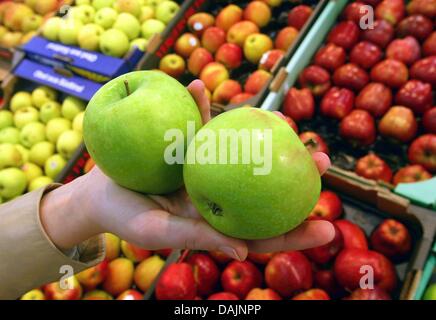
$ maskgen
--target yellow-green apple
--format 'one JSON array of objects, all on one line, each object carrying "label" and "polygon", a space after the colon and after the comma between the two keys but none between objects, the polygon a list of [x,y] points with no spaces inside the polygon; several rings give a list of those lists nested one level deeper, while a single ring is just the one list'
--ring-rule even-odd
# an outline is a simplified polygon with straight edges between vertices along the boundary
[{"label": "yellow-green apple", "polygon": [[29,149],[26,148],[20,144],[15,144],[16,149],[19,151],[22,157],[22,163],[28,162],[29,160],[29,153],[30,153]]},{"label": "yellow-green apple", "polygon": [[429,285],[424,294],[423,299],[424,300],[428,300],[435,301],[436,299],[436,283],[432,283],[434,284]]},{"label": "yellow-green apple", "polygon": [[141,12],[139,18],[139,20],[141,24],[147,20],[154,18],[155,15],[154,8],[150,6],[142,6],[141,8]]},{"label": "yellow-green apple", "polygon": [[244,86],[244,91],[248,93],[255,94],[256,94],[262,90],[272,77],[272,75],[268,72],[264,70],[257,70],[254,72],[248,77],[246,82]]},{"label": "yellow-green apple", "polygon": [[188,71],[194,75],[194,76],[198,76],[204,67],[209,63],[214,61],[214,59],[211,53],[207,50],[203,48],[196,48],[191,54],[188,60],[188,64],[187,65]]},{"label": "yellow-green apple", "polygon": [[68,130],[64,132],[63,132],[59,137],[56,144],[56,147],[61,156],[65,158],[66,159],[70,159],[82,142],[82,135],[81,133],[74,130]]},{"label": "yellow-green apple", "polygon": [[148,19],[142,24],[141,29],[142,35],[145,39],[149,39],[155,34],[159,34],[163,32],[165,28],[165,24],[161,21],[156,19]]},{"label": "yellow-green apple", "polygon": [[407,142],[413,139],[417,133],[418,125],[412,110],[408,108],[401,106],[392,106],[382,118],[379,123],[378,127],[380,134],[384,136],[393,138],[402,142]]},{"label": "yellow-green apple", "polygon": [[72,125],[73,130],[78,131],[76,132],[81,132],[83,131],[83,127],[84,111],[82,111],[75,116],[73,120]]},{"label": "yellow-green apple", "polygon": [[252,288],[254,289],[250,290],[245,298],[245,300],[282,300],[282,299],[278,293],[277,293],[273,290],[268,288],[264,289],[258,288]]},{"label": "yellow-green apple", "polygon": [[[271,148],[271,154],[261,167],[256,166],[250,156],[245,154],[243,163],[229,165],[225,159],[213,164],[200,164],[196,161],[187,161],[184,165],[184,179],[186,189],[195,207],[212,227],[227,235],[242,239],[263,239],[280,235],[294,228],[307,218],[319,197],[321,184],[319,174],[310,154],[293,130],[285,120],[272,113],[256,108],[236,108],[218,116],[202,127],[188,148],[186,159],[196,159],[196,149],[204,148],[204,143],[216,143],[219,130],[241,130],[258,133],[253,135],[252,145],[265,142],[264,148]],[[237,187],[225,182],[232,181],[236,178],[242,183],[247,184],[249,192],[240,197],[236,197]],[[216,136],[211,141],[202,138],[201,130],[213,131]],[[265,187],[275,185],[274,189],[282,191],[265,194]],[[238,150],[235,159],[242,159],[243,150]],[[242,144],[243,136],[238,134],[235,140]],[[292,164],[288,161],[292,158]]]},{"label": "yellow-green apple", "polygon": [[243,19],[246,20],[251,21],[261,28],[264,27],[270,22],[272,13],[270,8],[268,5],[261,1],[251,1],[247,6],[244,11],[243,14]]},{"label": "yellow-green apple", "polygon": [[30,148],[35,144],[39,142],[44,141],[46,137],[45,132],[45,125],[39,122],[32,122],[27,124],[21,129],[20,136],[20,142],[24,147],[29,148]]},{"label": "yellow-green apple", "polygon": [[58,0],[45,0],[43,1],[36,1],[34,6],[34,10],[39,14],[41,15],[45,15],[48,13],[56,11],[57,7],[58,9],[59,4]]},{"label": "yellow-green apple", "polygon": [[[76,6],[86,5],[90,5],[92,4],[92,0],[76,0],[75,3]],[[35,0],[29,0],[32,1],[37,1]]]},{"label": "yellow-green apple", "polygon": [[109,261],[111,261],[118,257],[120,253],[120,242],[121,242],[120,238],[113,234],[109,233],[105,233],[106,253],[106,255],[105,259]]},{"label": "yellow-green apple", "polygon": [[13,126],[13,114],[11,111],[7,110],[0,110],[0,130],[5,128]]},{"label": "yellow-green apple", "polygon": [[[94,96],[89,103],[85,113],[83,131],[86,145],[91,156],[102,171],[122,186],[139,192],[157,194],[168,193],[179,189],[183,184],[183,167],[180,162],[175,161],[168,153],[173,154],[172,147],[177,146],[182,153],[181,146],[186,148],[187,130],[187,122],[192,120],[192,125],[196,128],[201,127],[201,117],[195,101],[184,86],[173,78],[160,71],[139,71],[129,73],[119,77],[105,84]],[[179,129],[183,133],[184,141],[171,142],[163,139],[169,129]],[[107,139],[124,142],[117,145],[110,145],[106,143]],[[177,110],[178,117],[165,117],[165,113],[173,113]],[[148,141],[154,141],[153,148],[143,143],[145,138]],[[147,132],[143,131],[144,126],[149,126]],[[159,126],[151,125],[159,122]],[[115,111],[117,116],[113,117]]]},{"label": "yellow-green apple", "polygon": [[271,7],[277,7],[281,5],[283,0],[261,0],[267,4]]},{"label": "yellow-green apple", "polygon": [[41,106],[39,113],[39,118],[42,122],[46,124],[49,120],[60,117],[61,115],[61,106],[58,102],[54,101],[48,101]]},{"label": "yellow-green apple", "polygon": [[179,5],[176,2],[172,1],[163,1],[163,2],[159,4],[156,8],[155,13],[156,18],[161,21],[167,24],[172,20],[177,13],[179,9]]},{"label": "yellow-green apple", "polygon": [[200,74],[200,78],[204,83],[207,89],[208,89],[212,92],[217,88],[219,84],[228,79],[229,79],[229,73],[225,67],[225,66],[220,63],[216,62],[211,62],[205,66],[202,70]]},{"label": "yellow-green apple", "polygon": [[62,20],[62,18],[58,17],[52,17],[48,19],[47,19],[43,25],[42,30],[42,35],[49,40],[54,41],[58,41],[59,39],[59,31],[61,26]]},{"label": "yellow-green apple", "polygon": [[21,108],[19,110],[15,112],[14,117],[14,124],[16,128],[21,129],[26,125],[33,122],[38,122],[39,117],[39,113],[38,110],[33,107],[29,106]]},{"label": "yellow-green apple", "polygon": [[143,293],[142,295],[139,291],[132,289],[130,289],[125,291],[118,296],[116,300],[143,300]]},{"label": "yellow-green apple", "polygon": [[57,99],[57,92],[51,88],[44,86],[40,86],[33,90],[32,93],[31,97],[32,105],[37,108],[41,108],[46,102],[53,101]]},{"label": "yellow-green apple", "polygon": [[25,163],[20,167],[20,168],[26,176],[28,185],[34,179],[43,175],[43,172],[41,168],[37,165],[33,163],[29,162]]},{"label": "yellow-green apple", "polygon": [[273,48],[273,43],[270,37],[264,34],[259,33],[255,33],[250,35],[246,38],[243,48],[245,58],[249,61],[254,64],[258,64],[262,56],[267,52]]},{"label": "yellow-green apple", "polygon": [[221,45],[225,43],[226,39],[226,34],[224,30],[217,27],[208,27],[210,28],[206,29],[202,35],[201,42],[202,46],[206,49],[212,53],[215,53]]},{"label": "yellow-green apple", "polygon": [[222,9],[219,13],[216,18],[216,23],[215,21],[216,26],[224,30],[224,31],[228,31],[233,25],[242,20],[243,14],[243,12],[241,8],[234,4],[229,4],[229,5]]},{"label": "yellow-green apple", "polygon": [[21,300],[45,300],[45,296],[43,292],[39,289],[34,289],[24,294],[20,299]]},{"label": "yellow-green apple", "polygon": [[248,36],[252,34],[259,33],[259,29],[257,25],[250,21],[240,21],[231,26],[227,33],[227,37],[226,38],[227,42],[236,44],[241,47],[243,47],[245,41]]},{"label": "yellow-green apple", "polygon": [[79,33],[78,36],[78,43],[81,48],[87,50],[93,51],[97,51],[99,47],[100,36],[102,35],[104,31],[103,27],[102,27],[97,24],[88,24],[81,28]]},{"label": "yellow-green apple", "polygon": [[31,181],[28,187],[28,191],[30,192],[41,188],[53,183],[53,179],[50,178],[46,176],[42,176],[36,178]]},{"label": "yellow-green apple", "polygon": [[20,132],[17,128],[13,127],[6,127],[8,128],[1,129],[0,132],[0,143],[5,143],[18,144],[19,142],[19,138]]},{"label": "yellow-green apple", "polygon": [[125,257],[131,260],[135,263],[139,262],[146,259],[151,255],[151,251],[141,248],[122,239],[121,244],[121,250]]},{"label": "yellow-green apple", "polygon": [[134,267],[132,261],[126,258],[116,258],[109,263],[107,275],[103,283],[103,289],[115,297],[131,287],[133,279]]},{"label": "yellow-green apple", "polygon": [[153,282],[156,278],[159,273],[162,269],[165,263],[164,260],[157,255],[148,258],[139,263],[135,270],[134,275],[134,281],[136,286],[144,292],[148,290]]},{"label": "yellow-green apple", "polygon": [[141,31],[141,26],[137,18],[131,14],[123,12],[119,14],[112,28],[117,29],[123,32],[128,36],[129,40],[132,40],[138,37]]},{"label": "yellow-green apple", "polygon": [[174,48],[175,52],[181,56],[185,58],[189,58],[191,54],[194,50],[200,46],[200,41],[194,34],[190,33],[185,33],[179,37],[176,42]]},{"label": "yellow-green apple", "polygon": [[79,6],[75,6],[70,9],[68,18],[72,19],[71,18],[79,20],[84,24],[88,24],[93,22],[95,15],[95,8],[90,5],[81,5]]},{"label": "yellow-green apple", "polygon": [[129,13],[133,15],[138,17],[141,11],[141,4],[139,0],[115,0],[114,4],[113,5],[114,9],[121,13],[126,12],[124,13]]},{"label": "yellow-green apple", "polygon": [[27,185],[27,181],[26,176],[20,169],[16,168],[8,168],[0,170],[0,196],[4,199],[11,199],[16,197],[22,194],[25,190]]},{"label": "yellow-green apple", "polygon": [[23,20],[27,17],[34,15],[34,14],[33,10],[29,7],[23,4],[19,3],[15,3],[15,4],[5,11],[3,18],[4,26],[13,31],[22,31],[22,26]]},{"label": "yellow-green apple", "polygon": [[33,16],[29,16],[23,19],[22,26],[22,31],[25,33],[36,30],[42,25],[43,19],[41,16],[37,15],[31,15]]},{"label": "yellow-green apple", "polygon": [[99,46],[100,50],[103,54],[115,57],[120,57],[124,56],[129,49],[130,46],[129,39],[126,34],[121,31],[117,29],[107,29],[100,37]]},{"label": "yellow-green apple", "polygon": [[10,108],[12,112],[15,112],[22,108],[32,106],[32,101],[31,94],[27,92],[23,91],[18,91],[20,92],[15,93],[12,98],[10,102]]},{"label": "yellow-green apple", "polygon": [[1,144],[0,145],[0,169],[2,169],[8,167],[19,167],[23,162],[23,158],[20,152],[13,144],[7,143],[3,143]]},{"label": "yellow-green apple", "polygon": [[288,49],[296,39],[298,36],[298,31],[296,28],[292,27],[286,27],[279,31],[279,32],[276,37],[275,42],[275,47],[276,49],[280,49],[284,51],[287,51]]},{"label": "yellow-green apple", "polygon": [[96,13],[94,19],[94,23],[106,29],[112,28],[118,16],[118,14],[116,10],[112,8],[108,7],[106,7],[99,9]]},{"label": "yellow-green apple", "polygon": [[[61,284],[59,281],[48,284],[44,287],[44,292],[48,300],[79,300],[82,295],[82,289],[80,284],[74,275],[73,277],[66,279],[64,283]],[[72,284],[72,288],[68,287]],[[64,284],[66,288],[63,288]]]},{"label": "yellow-green apple", "polygon": [[55,179],[63,169],[65,166],[67,162],[66,161],[62,156],[58,154],[54,154],[48,158],[47,159],[44,166],[44,171],[47,176],[53,179]]},{"label": "yellow-green apple", "polygon": [[56,143],[60,135],[64,132],[71,129],[71,121],[67,119],[63,118],[55,118],[50,120],[49,120],[46,126],[46,136],[48,141],[54,143]]},{"label": "yellow-green apple", "polygon": [[94,290],[84,294],[83,300],[113,300],[113,297],[109,294],[106,292],[102,290]]},{"label": "yellow-green apple", "polygon": [[148,40],[144,38],[137,38],[130,42],[130,49],[136,48],[142,51],[146,51],[148,44],[149,40]]},{"label": "yellow-green apple", "polygon": [[241,85],[236,81],[234,80],[229,79],[224,81],[214,90],[212,97],[212,102],[221,104],[225,105],[229,103],[232,97],[233,97],[237,94],[241,93],[242,91]]},{"label": "yellow-green apple", "polygon": [[113,7],[115,0],[92,0],[92,6],[97,10],[99,10],[106,7]]},{"label": "yellow-green apple", "polygon": [[13,48],[19,45],[21,41],[22,37],[22,33],[20,32],[6,32],[4,36],[1,38],[0,42],[3,47],[9,48]]},{"label": "yellow-green apple", "polygon": [[0,39],[4,37],[3,36],[8,32],[8,29],[6,27],[2,26],[0,26]]},{"label": "yellow-green apple", "polygon": [[270,50],[265,53],[264,53],[259,62],[259,69],[265,70],[267,71],[271,71],[282,58],[283,57],[285,52],[283,50],[279,49],[272,49],[274,50]]},{"label": "yellow-green apple", "polygon": [[34,37],[38,35],[39,34],[35,31],[32,31],[28,32],[24,35],[21,37],[20,42],[21,45],[25,44],[29,41]]},{"label": "yellow-green apple", "polygon": [[94,290],[96,287],[104,281],[107,275],[108,271],[108,260],[103,260],[102,262],[77,274],[76,275],[77,279],[83,287],[88,291]]},{"label": "yellow-green apple", "polygon": [[80,20],[76,19],[68,19],[66,20],[62,20],[60,25],[59,34],[58,32],[59,41],[67,45],[77,45],[78,43],[78,36],[80,31],[83,26],[83,24]]},{"label": "yellow-green apple", "polygon": [[155,9],[156,9],[158,5],[164,1],[166,0],[143,0],[145,1],[145,5],[147,5],[153,7]]},{"label": "yellow-green apple", "polygon": [[182,57],[176,54],[166,54],[161,60],[159,64],[159,69],[169,75],[175,78],[179,77],[180,76],[184,73],[185,69],[186,66],[185,61]]},{"label": "yellow-green apple", "polygon": [[215,54],[215,60],[218,62],[223,64],[226,68],[230,69],[234,69],[240,66],[242,62],[242,57],[243,57],[241,48],[235,44],[230,43],[226,43],[220,46]]},{"label": "yellow-green apple", "polygon": [[208,28],[214,25],[215,21],[215,20],[214,16],[208,13],[202,12],[201,12],[193,14],[191,17],[189,17],[187,24],[190,31],[196,35],[196,36],[201,37],[202,33]]},{"label": "yellow-green apple", "polygon": [[86,106],[84,102],[76,97],[68,96],[63,102],[61,108],[61,113],[63,117],[67,119],[72,121],[76,115],[83,111],[84,110]]}]

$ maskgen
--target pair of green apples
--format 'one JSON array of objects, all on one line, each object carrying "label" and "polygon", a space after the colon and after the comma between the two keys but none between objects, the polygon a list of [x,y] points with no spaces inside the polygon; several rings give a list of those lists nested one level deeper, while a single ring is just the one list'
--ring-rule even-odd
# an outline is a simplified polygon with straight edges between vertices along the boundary
[{"label": "pair of green apples", "polygon": [[287,122],[273,113],[255,108],[240,108],[219,115],[203,126],[197,105],[188,90],[175,79],[159,71],[138,71],[123,75],[107,83],[97,92],[89,103],[85,112],[83,130],[85,143],[91,156],[102,171],[120,185],[129,189],[146,194],[169,194],[185,186],[194,206],[212,227],[226,235],[242,239],[265,239],[283,234],[299,225],[308,215],[318,199],[321,187],[320,176],[311,156]]}]

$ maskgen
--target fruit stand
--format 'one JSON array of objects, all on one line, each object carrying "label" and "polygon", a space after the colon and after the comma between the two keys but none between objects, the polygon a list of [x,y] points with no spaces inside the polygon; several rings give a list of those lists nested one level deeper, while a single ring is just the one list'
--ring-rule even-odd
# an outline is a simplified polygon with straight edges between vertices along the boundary
[{"label": "fruit stand", "polygon": [[[24,293],[21,300],[397,300],[436,300],[436,29],[436,3],[432,0],[299,0],[293,1],[271,0],[252,1],[164,0],[24,0],[20,1],[0,1],[0,204],[55,182],[66,184],[91,171],[95,163],[120,186],[146,194],[170,194],[183,185],[197,210],[213,228],[232,237],[249,240],[271,238],[293,229],[304,222],[329,221],[336,231],[333,239],[322,247],[262,253],[249,252],[246,261],[235,260],[218,251],[142,248],[111,233],[105,233],[106,257],[101,263],[75,275],[72,288],[61,290],[59,280]],[[109,82],[113,84],[112,92],[119,90],[121,98],[131,98],[139,80],[125,76],[144,70],[160,70],[151,74],[148,86],[158,93],[160,85],[171,87],[159,100],[163,109],[172,104],[171,119],[153,118],[152,112],[142,119],[144,126],[176,124],[189,118],[193,104],[179,85],[187,86],[197,78],[203,81],[213,120],[196,132],[183,149],[183,159],[196,152],[191,141],[202,143],[198,133],[205,129],[251,129],[263,121],[272,132],[273,146],[281,145],[285,131],[298,153],[287,166],[273,157],[276,179],[272,180],[246,174],[240,167],[231,165],[227,174],[211,169],[199,170],[196,164],[183,164],[172,183],[160,168],[154,171],[167,177],[162,185],[147,185],[147,169],[137,173],[133,183],[119,174],[134,175],[131,162],[118,159],[115,167],[108,158],[129,152],[130,143],[104,150],[110,155],[101,158],[104,138],[111,139],[113,132],[95,123],[104,123],[109,101],[93,98]],[[247,216],[246,220],[223,224],[218,219],[225,208],[218,202],[233,204],[242,217],[250,210],[257,217]],[[155,149],[142,147],[125,157],[138,161],[142,155],[145,168],[153,170]],[[327,154],[333,164],[321,179],[310,156],[320,152]],[[85,133],[84,117],[94,124],[92,135]],[[126,129],[119,136],[129,139]],[[119,110],[119,122],[126,119]],[[149,137],[161,137],[151,130]]]}]

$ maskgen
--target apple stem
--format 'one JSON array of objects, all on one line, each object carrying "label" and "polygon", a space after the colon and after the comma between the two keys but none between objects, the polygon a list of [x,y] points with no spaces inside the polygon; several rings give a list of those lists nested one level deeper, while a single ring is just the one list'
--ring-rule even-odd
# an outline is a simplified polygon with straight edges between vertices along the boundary
[{"label": "apple stem", "polygon": [[304,143],[304,144],[306,147],[309,146],[315,147],[316,146],[316,142],[311,138],[309,140]]},{"label": "apple stem", "polygon": [[127,96],[129,96],[131,93],[129,85],[127,78],[126,80],[124,80],[125,89],[126,89]]}]

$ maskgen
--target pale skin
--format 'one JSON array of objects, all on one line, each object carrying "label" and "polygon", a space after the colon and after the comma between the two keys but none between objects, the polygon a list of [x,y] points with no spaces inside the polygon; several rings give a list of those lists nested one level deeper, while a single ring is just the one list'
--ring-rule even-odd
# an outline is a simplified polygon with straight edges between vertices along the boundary
[{"label": "pale skin", "polygon": [[[60,249],[67,250],[96,235],[106,232],[114,233],[123,239],[144,248],[153,250],[165,248],[220,251],[238,260],[244,260],[249,252],[274,252],[288,250],[300,250],[325,244],[334,238],[334,228],[329,221],[306,221],[295,229],[281,236],[266,240],[246,241],[225,236],[215,230],[207,224],[193,206],[184,189],[173,194],[165,196],[144,195],[122,188],[102,173],[96,166],[91,172],[45,195],[42,201],[40,211],[42,225],[53,243]],[[204,90],[204,84],[196,79],[187,87],[199,106],[204,124],[211,119],[210,106]],[[314,153],[313,158],[321,175],[329,168],[330,162],[328,156],[322,153]]]}]

